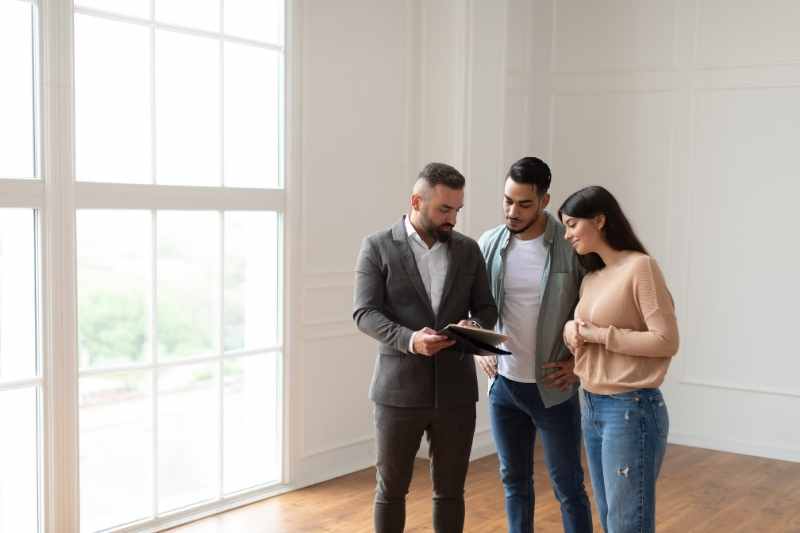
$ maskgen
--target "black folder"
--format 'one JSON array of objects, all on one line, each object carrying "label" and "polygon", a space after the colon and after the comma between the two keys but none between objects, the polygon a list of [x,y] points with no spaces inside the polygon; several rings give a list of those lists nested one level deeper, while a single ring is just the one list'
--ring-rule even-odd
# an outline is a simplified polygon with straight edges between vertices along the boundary
[{"label": "black folder", "polygon": [[497,346],[508,340],[507,336],[495,332],[491,330],[467,326],[460,326],[456,324],[450,324],[443,329],[439,333],[446,336],[451,339],[456,341],[456,344],[450,348],[467,354],[484,355],[509,355],[512,353],[497,347]]}]

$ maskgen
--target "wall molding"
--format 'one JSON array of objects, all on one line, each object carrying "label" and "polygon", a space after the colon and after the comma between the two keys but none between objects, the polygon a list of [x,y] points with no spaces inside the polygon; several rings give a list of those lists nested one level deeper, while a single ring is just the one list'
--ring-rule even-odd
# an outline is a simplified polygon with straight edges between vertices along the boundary
[{"label": "wall molding", "polygon": [[353,287],[355,282],[354,278],[355,268],[347,271],[340,271],[318,272],[310,275],[306,274],[303,286],[305,291],[325,289]]},{"label": "wall molding", "polygon": [[722,438],[709,438],[681,432],[671,432],[668,439],[668,443],[679,445],[738,454],[800,463],[800,448],[792,448],[759,442],[744,441]]},{"label": "wall molding", "polygon": [[[353,439],[341,441],[331,445],[304,451],[299,458],[306,459],[321,455],[339,451],[343,449],[370,443],[374,444],[375,439],[374,434],[370,434]],[[476,428],[473,441],[473,446],[470,461],[496,453],[496,449],[492,437],[490,428]],[[428,450],[427,441],[423,438],[420,444],[420,449],[417,454],[417,457],[427,457]]]},{"label": "wall molding", "polygon": [[301,454],[301,459],[306,459],[317,456],[364,444],[374,442],[374,435],[370,434],[371,435],[361,436],[353,439],[343,440],[334,444],[309,450],[304,450],[303,454]]},{"label": "wall molding", "polygon": [[646,72],[673,71],[678,68],[678,59],[675,53],[675,47],[677,35],[677,30],[681,21],[680,18],[679,3],[675,0],[671,1],[672,13],[672,40],[671,47],[673,51],[668,65],[620,66],[621,67],[606,66],[590,70],[580,70],[562,69],[557,66],[559,57],[558,36],[558,9],[559,3],[555,0],[551,0],[552,17],[551,20],[551,28],[552,32],[550,44],[551,48],[550,53],[551,74],[620,74]]},{"label": "wall molding", "polygon": [[[496,448],[491,433],[491,428],[476,428],[473,439],[473,443],[469,461],[473,461],[496,453]],[[418,458],[428,458],[428,448],[427,441],[423,438],[421,442],[420,447],[417,453]]]},{"label": "wall molding", "polygon": [[302,338],[306,341],[312,341],[359,336],[361,333],[356,327],[353,321],[344,319],[340,320],[324,320],[304,322],[302,327],[303,331]]},{"label": "wall molding", "polygon": [[723,381],[709,380],[705,380],[697,377],[689,376],[680,380],[680,384],[689,386],[711,388],[716,389],[765,395],[794,397],[795,398],[800,398],[800,391],[795,391],[765,387],[750,386],[742,384]]}]

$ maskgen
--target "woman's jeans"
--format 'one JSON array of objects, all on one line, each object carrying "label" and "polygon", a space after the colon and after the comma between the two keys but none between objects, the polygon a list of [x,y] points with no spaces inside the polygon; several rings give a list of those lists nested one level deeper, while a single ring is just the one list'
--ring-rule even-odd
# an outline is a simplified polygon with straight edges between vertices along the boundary
[{"label": "woman's jeans", "polygon": [[582,406],[582,429],[594,494],[602,525],[606,533],[650,533],[655,531],[656,483],[664,456],[669,425],[668,412],[661,392],[657,389],[640,389],[634,391],[611,395],[599,395],[584,391]]}]

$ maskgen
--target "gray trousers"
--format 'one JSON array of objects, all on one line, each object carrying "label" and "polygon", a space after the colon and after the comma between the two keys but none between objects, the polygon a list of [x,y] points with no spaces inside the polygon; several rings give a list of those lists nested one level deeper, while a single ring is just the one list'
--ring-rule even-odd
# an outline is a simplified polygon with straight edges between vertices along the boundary
[{"label": "gray trousers", "polygon": [[405,500],[412,477],[414,461],[420,445],[422,434],[426,435],[429,446],[430,471],[433,484],[433,524],[435,533],[462,533],[464,522],[464,487],[475,428],[476,412],[475,404],[454,408],[407,408],[375,404],[374,417],[376,429],[377,451],[377,484],[374,508],[374,524],[376,533],[402,533],[405,525]]}]

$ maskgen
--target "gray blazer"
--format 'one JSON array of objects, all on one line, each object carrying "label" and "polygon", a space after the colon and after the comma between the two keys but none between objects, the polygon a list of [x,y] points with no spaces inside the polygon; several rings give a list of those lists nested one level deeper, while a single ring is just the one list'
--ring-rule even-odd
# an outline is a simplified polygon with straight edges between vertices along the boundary
[{"label": "gray blazer", "polygon": [[454,231],[448,244],[449,264],[438,314],[435,316],[409,244],[403,218],[392,227],[364,238],[356,266],[353,317],[359,329],[379,341],[379,350],[369,394],[371,400],[380,404],[402,407],[448,407],[468,405],[479,400],[473,357],[450,349],[441,351],[431,358],[412,354],[407,350],[413,332],[426,326],[438,330],[461,319],[472,318],[488,329],[493,328],[497,317],[497,309],[490,290],[485,264],[477,243],[470,238]]}]

